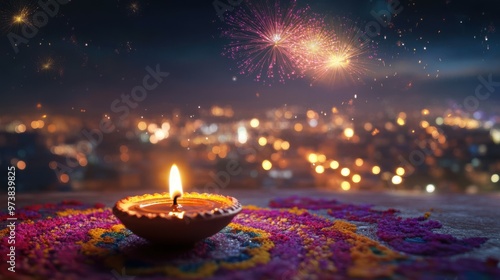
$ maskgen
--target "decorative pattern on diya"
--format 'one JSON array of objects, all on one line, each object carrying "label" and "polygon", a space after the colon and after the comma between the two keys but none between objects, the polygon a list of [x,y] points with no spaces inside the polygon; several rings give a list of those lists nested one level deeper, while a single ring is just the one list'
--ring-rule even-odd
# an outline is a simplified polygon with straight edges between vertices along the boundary
[{"label": "decorative pattern on diya", "polygon": [[[24,221],[17,224],[16,231],[17,235],[16,248],[19,260],[16,265],[16,275],[32,275],[42,279],[117,279],[135,276],[139,279],[192,278],[231,279],[339,279],[351,277],[370,278],[403,278],[439,279],[445,277],[461,279],[491,279],[500,278],[500,272],[494,259],[484,262],[476,260],[453,260],[443,257],[436,259],[428,256],[449,256],[469,251],[485,242],[482,238],[460,240],[448,235],[442,236],[431,231],[440,224],[425,217],[409,219],[398,218],[396,210],[377,211],[368,206],[342,204],[334,201],[288,198],[271,202],[271,206],[279,209],[247,207],[222,231],[187,250],[173,251],[149,243],[133,234],[119,223],[108,208],[98,205],[90,208],[75,202],[33,206],[17,211]],[[387,243],[388,247],[357,232],[356,225],[349,221],[362,221],[378,225],[377,238]],[[7,255],[7,230],[0,230],[0,254]],[[7,270],[3,262],[0,269],[4,274]]]}]

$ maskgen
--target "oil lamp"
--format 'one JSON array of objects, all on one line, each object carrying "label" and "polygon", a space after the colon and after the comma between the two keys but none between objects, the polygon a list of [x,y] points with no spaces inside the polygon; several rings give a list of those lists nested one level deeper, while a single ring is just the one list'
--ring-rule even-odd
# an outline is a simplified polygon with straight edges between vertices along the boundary
[{"label": "oil lamp", "polygon": [[163,193],[147,194],[140,196],[127,197],[117,202],[113,208],[114,215],[130,230],[137,235],[148,240],[153,243],[164,244],[177,247],[189,245],[215,234],[225,227],[243,208],[236,198],[215,194],[183,193],[179,169],[173,164],[169,177],[169,193]]}]

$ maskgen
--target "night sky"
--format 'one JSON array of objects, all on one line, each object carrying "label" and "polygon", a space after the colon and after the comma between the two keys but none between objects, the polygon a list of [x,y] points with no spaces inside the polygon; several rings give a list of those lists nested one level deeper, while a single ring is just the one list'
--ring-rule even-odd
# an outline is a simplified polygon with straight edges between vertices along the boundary
[{"label": "night sky", "polygon": [[[159,63],[161,70],[171,74],[147,98],[137,110],[138,114],[160,114],[176,106],[188,111],[214,104],[231,105],[237,108],[248,109],[297,104],[314,107],[335,105],[351,99],[356,95],[358,101],[376,109],[384,102],[407,107],[442,103],[445,107],[451,99],[459,103],[466,97],[473,94],[479,82],[477,76],[493,74],[493,81],[500,81],[499,1],[490,0],[461,1],[451,0],[423,1],[401,1],[402,12],[393,17],[389,26],[380,28],[380,35],[372,37],[376,59],[369,63],[360,79],[311,84],[311,79],[306,77],[274,83],[270,86],[257,81],[251,76],[240,75],[234,60],[222,55],[223,50],[229,41],[220,34],[226,26],[218,17],[212,1],[115,1],[72,1],[59,7],[59,12],[29,40],[28,44],[20,44],[17,54],[8,39],[11,33],[21,34],[21,25],[12,22],[21,9],[27,7],[30,21],[34,13],[41,10],[36,1],[11,0],[0,3],[1,35],[0,91],[2,95],[0,114],[21,115],[36,111],[37,104],[41,104],[45,112],[61,114],[81,114],[81,108],[87,114],[100,115],[109,112],[111,102],[141,83],[148,65],[154,68]],[[310,6],[312,12],[328,17],[344,19],[363,30],[368,22],[375,20],[369,12],[387,9],[387,0],[359,1],[326,0],[322,1],[298,0],[299,7]],[[492,94],[489,104],[499,100],[498,94]]]}]

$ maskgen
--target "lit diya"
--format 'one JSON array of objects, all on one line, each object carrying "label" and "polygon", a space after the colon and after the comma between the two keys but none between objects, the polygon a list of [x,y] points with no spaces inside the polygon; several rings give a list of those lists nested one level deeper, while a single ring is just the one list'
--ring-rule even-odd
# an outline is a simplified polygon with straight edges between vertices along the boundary
[{"label": "lit diya", "polygon": [[189,245],[215,234],[221,230],[230,223],[234,216],[238,214],[242,208],[241,204],[234,198],[215,194],[183,193],[180,174],[177,166],[173,165],[170,172],[169,181],[169,193],[151,194],[124,198],[116,203],[113,209],[114,215],[130,230],[137,235],[148,240],[153,243],[181,246]]}]

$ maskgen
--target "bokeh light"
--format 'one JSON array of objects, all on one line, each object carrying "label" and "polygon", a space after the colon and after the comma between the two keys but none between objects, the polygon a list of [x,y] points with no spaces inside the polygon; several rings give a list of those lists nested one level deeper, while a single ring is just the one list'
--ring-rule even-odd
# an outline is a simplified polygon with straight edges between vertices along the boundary
[{"label": "bokeh light", "polygon": [[352,177],[352,181],[355,183],[360,183],[361,181],[361,176],[358,174],[354,174]]},{"label": "bokeh light", "polygon": [[340,165],[338,161],[333,160],[333,161],[330,162],[330,168],[335,170],[339,168]]},{"label": "bokeh light", "polygon": [[342,168],[341,171],[341,175],[345,177],[349,176],[351,172],[349,168],[345,167],[346,168]]},{"label": "bokeh light", "polygon": [[273,166],[271,162],[268,160],[264,160],[262,163],[262,168],[267,171],[269,171],[272,167]]},{"label": "bokeh light", "polygon": [[491,182],[494,183],[498,183],[500,180],[500,175],[498,174],[493,174],[491,177]]},{"label": "bokeh light", "polygon": [[260,122],[257,118],[253,118],[250,122],[250,126],[253,128],[255,128],[259,127]]},{"label": "bokeh light", "polygon": [[345,181],[344,180],[341,184],[341,186],[342,190],[347,191],[351,189],[351,184],[349,182]]},{"label": "bokeh light", "polygon": [[351,128],[346,128],[344,131],[344,133],[345,137],[350,138],[352,138],[354,135],[354,130]]},{"label": "bokeh light", "polygon": [[324,173],[325,169],[323,166],[319,165],[315,167],[315,169],[316,173],[320,174]]},{"label": "bokeh light", "polygon": [[392,177],[391,181],[394,185],[398,185],[402,183],[402,181],[403,181],[401,176],[397,175],[396,175]]},{"label": "bokeh light", "polygon": [[403,176],[405,173],[405,169],[402,167],[398,167],[396,170],[396,174],[400,176]]}]

